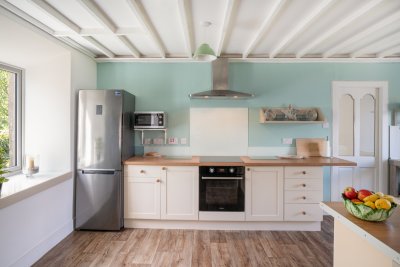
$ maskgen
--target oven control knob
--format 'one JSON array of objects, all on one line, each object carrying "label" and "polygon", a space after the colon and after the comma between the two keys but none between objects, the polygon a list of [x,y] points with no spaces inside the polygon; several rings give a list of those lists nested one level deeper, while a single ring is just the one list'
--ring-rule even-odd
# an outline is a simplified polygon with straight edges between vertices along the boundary
[{"label": "oven control knob", "polygon": [[229,168],[229,172],[232,173],[236,172],[235,171],[235,169],[233,168]]},{"label": "oven control knob", "polygon": [[211,167],[210,169],[209,167],[209,173],[214,173],[215,171],[215,169]]}]

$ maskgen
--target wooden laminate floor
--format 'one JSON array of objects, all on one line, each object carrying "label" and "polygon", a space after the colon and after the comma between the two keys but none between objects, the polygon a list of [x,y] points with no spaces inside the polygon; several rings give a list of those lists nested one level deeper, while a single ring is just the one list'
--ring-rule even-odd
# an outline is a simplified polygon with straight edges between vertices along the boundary
[{"label": "wooden laminate floor", "polygon": [[34,266],[185,266],[309,266],[316,267],[333,265],[333,218],[325,215],[321,232],[279,231],[219,231],[185,230],[135,229],[125,229],[120,232],[106,232],[76,231],[72,233],[39,260]]}]

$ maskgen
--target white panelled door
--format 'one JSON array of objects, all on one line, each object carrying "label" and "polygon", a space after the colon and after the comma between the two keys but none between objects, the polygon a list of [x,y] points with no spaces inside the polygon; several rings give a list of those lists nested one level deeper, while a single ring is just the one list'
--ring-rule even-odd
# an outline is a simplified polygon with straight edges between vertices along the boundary
[{"label": "white panelled door", "polygon": [[366,189],[376,191],[386,191],[387,183],[387,170],[382,163],[387,157],[387,144],[385,144],[387,133],[387,82],[333,82],[332,95],[332,107],[333,111],[332,132],[332,148],[333,156],[358,163],[356,167],[333,167],[331,178],[331,200],[334,201],[340,200],[343,189],[348,186],[352,186],[358,189]]}]

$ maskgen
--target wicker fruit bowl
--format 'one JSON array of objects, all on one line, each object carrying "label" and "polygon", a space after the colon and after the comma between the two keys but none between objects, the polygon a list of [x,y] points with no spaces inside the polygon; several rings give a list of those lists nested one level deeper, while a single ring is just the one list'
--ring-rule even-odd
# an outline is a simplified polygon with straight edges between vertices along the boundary
[{"label": "wicker fruit bowl", "polygon": [[343,194],[342,195],[345,207],[349,213],[358,218],[362,220],[376,222],[384,221],[390,217],[393,213],[395,209],[398,205],[392,201],[391,206],[389,209],[381,209],[375,208],[365,205],[365,203],[361,203],[357,204],[353,202]]}]

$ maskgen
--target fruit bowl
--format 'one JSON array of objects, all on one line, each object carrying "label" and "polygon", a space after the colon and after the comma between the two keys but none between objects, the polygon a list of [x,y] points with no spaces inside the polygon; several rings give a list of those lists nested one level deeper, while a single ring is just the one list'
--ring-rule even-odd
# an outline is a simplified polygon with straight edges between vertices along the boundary
[{"label": "fruit bowl", "polygon": [[369,221],[378,222],[383,221],[390,217],[393,213],[397,205],[396,203],[392,203],[392,204],[391,208],[387,210],[383,209],[374,209],[363,204],[356,204],[354,203],[348,198],[343,194],[342,195],[344,202],[345,207],[349,213],[358,218],[362,220]]}]

